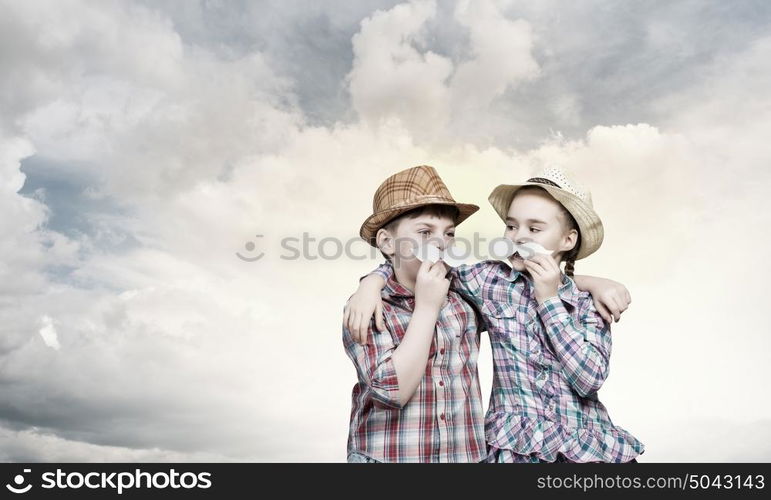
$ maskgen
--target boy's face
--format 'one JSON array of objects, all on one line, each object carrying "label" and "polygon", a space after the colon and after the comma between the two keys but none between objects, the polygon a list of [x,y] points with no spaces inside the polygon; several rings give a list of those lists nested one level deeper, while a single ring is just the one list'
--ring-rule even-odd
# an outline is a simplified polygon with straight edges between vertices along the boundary
[{"label": "boy's face", "polygon": [[[526,190],[516,194],[509,208],[504,236],[517,244],[533,241],[538,243],[548,250],[554,251],[553,258],[559,263],[561,253],[570,250],[575,244],[577,240],[577,234],[575,230],[568,230],[560,204],[546,192]],[[514,254],[509,260],[513,268],[520,272],[525,271],[524,261],[518,254]]]},{"label": "boy's face", "polygon": [[399,221],[392,232],[387,231],[389,239],[379,246],[383,252],[390,256],[394,266],[402,270],[405,276],[412,280],[416,279],[421,263],[415,256],[413,251],[416,244],[432,244],[443,250],[453,243],[455,232],[455,223],[453,219],[429,214],[422,214],[414,218],[404,217]]}]

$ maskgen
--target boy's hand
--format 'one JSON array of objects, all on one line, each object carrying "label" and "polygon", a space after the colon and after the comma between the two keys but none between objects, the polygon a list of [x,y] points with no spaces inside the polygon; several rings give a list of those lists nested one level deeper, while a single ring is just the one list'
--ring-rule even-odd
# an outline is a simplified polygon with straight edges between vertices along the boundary
[{"label": "boy's hand", "polygon": [[529,272],[533,280],[536,298],[539,304],[550,298],[558,295],[558,288],[561,283],[561,272],[559,266],[551,256],[537,254],[530,259],[524,260],[524,265]]},{"label": "boy's hand", "polygon": [[623,284],[607,279],[597,277],[581,276],[580,279],[581,282],[580,289],[591,293],[595,307],[606,323],[618,322],[623,312],[627,310],[631,301],[631,296],[628,290]]},{"label": "boy's hand", "polygon": [[362,280],[356,293],[350,297],[344,309],[343,323],[349,330],[353,340],[361,345],[366,345],[370,321],[374,312],[377,330],[385,331],[385,324],[383,314],[383,305],[381,296],[382,278],[375,276],[367,276]]},{"label": "boy's hand", "polygon": [[444,263],[441,260],[433,263],[427,260],[422,262],[418,272],[415,287],[415,294],[416,308],[421,307],[427,307],[438,312],[446,300],[448,293],[450,284],[450,280],[446,278],[447,270]]}]

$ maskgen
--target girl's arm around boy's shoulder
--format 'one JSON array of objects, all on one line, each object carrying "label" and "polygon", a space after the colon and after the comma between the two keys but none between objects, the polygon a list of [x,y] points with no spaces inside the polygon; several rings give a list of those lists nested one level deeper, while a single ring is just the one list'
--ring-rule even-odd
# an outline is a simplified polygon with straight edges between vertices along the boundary
[{"label": "girl's arm around boy's shoulder", "polygon": [[[352,339],[363,346],[368,342],[369,336],[367,328],[374,314],[376,328],[384,329],[383,316],[383,306],[380,292],[394,272],[391,262],[385,262],[360,280],[359,288],[349,299],[344,310],[343,322],[351,332]],[[491,273],[508,272],[505,264],[499,261],[487,260],[471,265],[462,265],[452,269],[451,274],[452,281],[451,288],[480,309],[485,293],[492,280],[490,278]]]},{"label": "girl's arm around boy's shoulder", "polygon": [[363,345],[367,343],[369,338],[368,329],[371,320],[374,316],[376,328],[380,330],[385,329],[383,302],[381,292],[387,281],[393,274],[393,269],[389,261],[382,264],[367,275],[361,278],[358,289],[349,299],[344,309],[343,323],[350,331],[353,341]]},{"label": "girl's arm around boy's shoulder", "polygon": [[476,306],[481,307],[485,297],[489,295],[487,292],[489,287],[494,281],[491,277],[496,273],[507,273],[511,270],[503,262],[496,260],[486,260],[473,264],[464,264],[453,269],[452,276],[452,288],[460,294],[461,296],[475,304]]},{"label": "girl's arm around boy's shoulder", "polygon": [[445,277],[446,271],[441,263],[423,262],[418,272],[415,288],[415,310],[393,310],[388,306],[383,328],[376,327],[370,315],[366,315],[367,328],[365,335],[367,342],[363,345],[357,343],[345,320],[343,324],[343,339],[347,354],[355,364],[361,380],[373,390],[375,400],[384,406],[403,408],[412,397],[420,384],[424,374],[439,312],[447,298],[450,282]]}]

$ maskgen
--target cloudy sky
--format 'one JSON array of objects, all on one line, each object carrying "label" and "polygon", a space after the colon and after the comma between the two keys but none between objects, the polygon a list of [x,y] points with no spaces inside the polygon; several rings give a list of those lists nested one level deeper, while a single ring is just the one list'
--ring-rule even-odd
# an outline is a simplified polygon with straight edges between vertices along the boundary
[{"label": "cloudy sky", "polygon": [[[589,184],[607,233],[602,249],[577,265],[577,272],[614,278],[629,287],[634,302],[615,330],[611,376],[599,394],[616,422],[647,444],[641,461],[771,461],[770,334],[767,317],[771,172],[771,7],[765,0],[728,2],[388,1],[0,1],[0,403],[0,461],[344,461],[354,370],[343,350],[340,329],[343,304],[360,277],[379,262],[356,237],[378,183],[394,172],[420,163],[436,166],[456,198],[483,207],[462,226],[459,235],[499,236],[503,228],[485,199],[495,185],[520,181],[541,164],[561,164]],[[488,341],[484,339],[480,367],[485,392],[492,376]],[[349,242],[350,254],[334,258],[335,246],[323,237]]]}]

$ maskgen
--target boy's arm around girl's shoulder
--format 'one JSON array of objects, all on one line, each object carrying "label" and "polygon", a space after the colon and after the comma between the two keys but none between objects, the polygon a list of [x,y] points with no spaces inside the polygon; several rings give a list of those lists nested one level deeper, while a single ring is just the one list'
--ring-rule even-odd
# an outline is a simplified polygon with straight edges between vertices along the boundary
[{"label": "boy's arm around girl's shoulder", "polygon": [[612,346],[610,325],[604,321],[594,305],[591,296],[587,293],[581,293],[578,302],[578,307],[570,311],[559,297],[552,297],[539,306],[538,313],[544,323],[544,327],[562,367],[562,371],[572,388],[582,397],[587,397],[597,392],[609,375],[609,363]]}]

